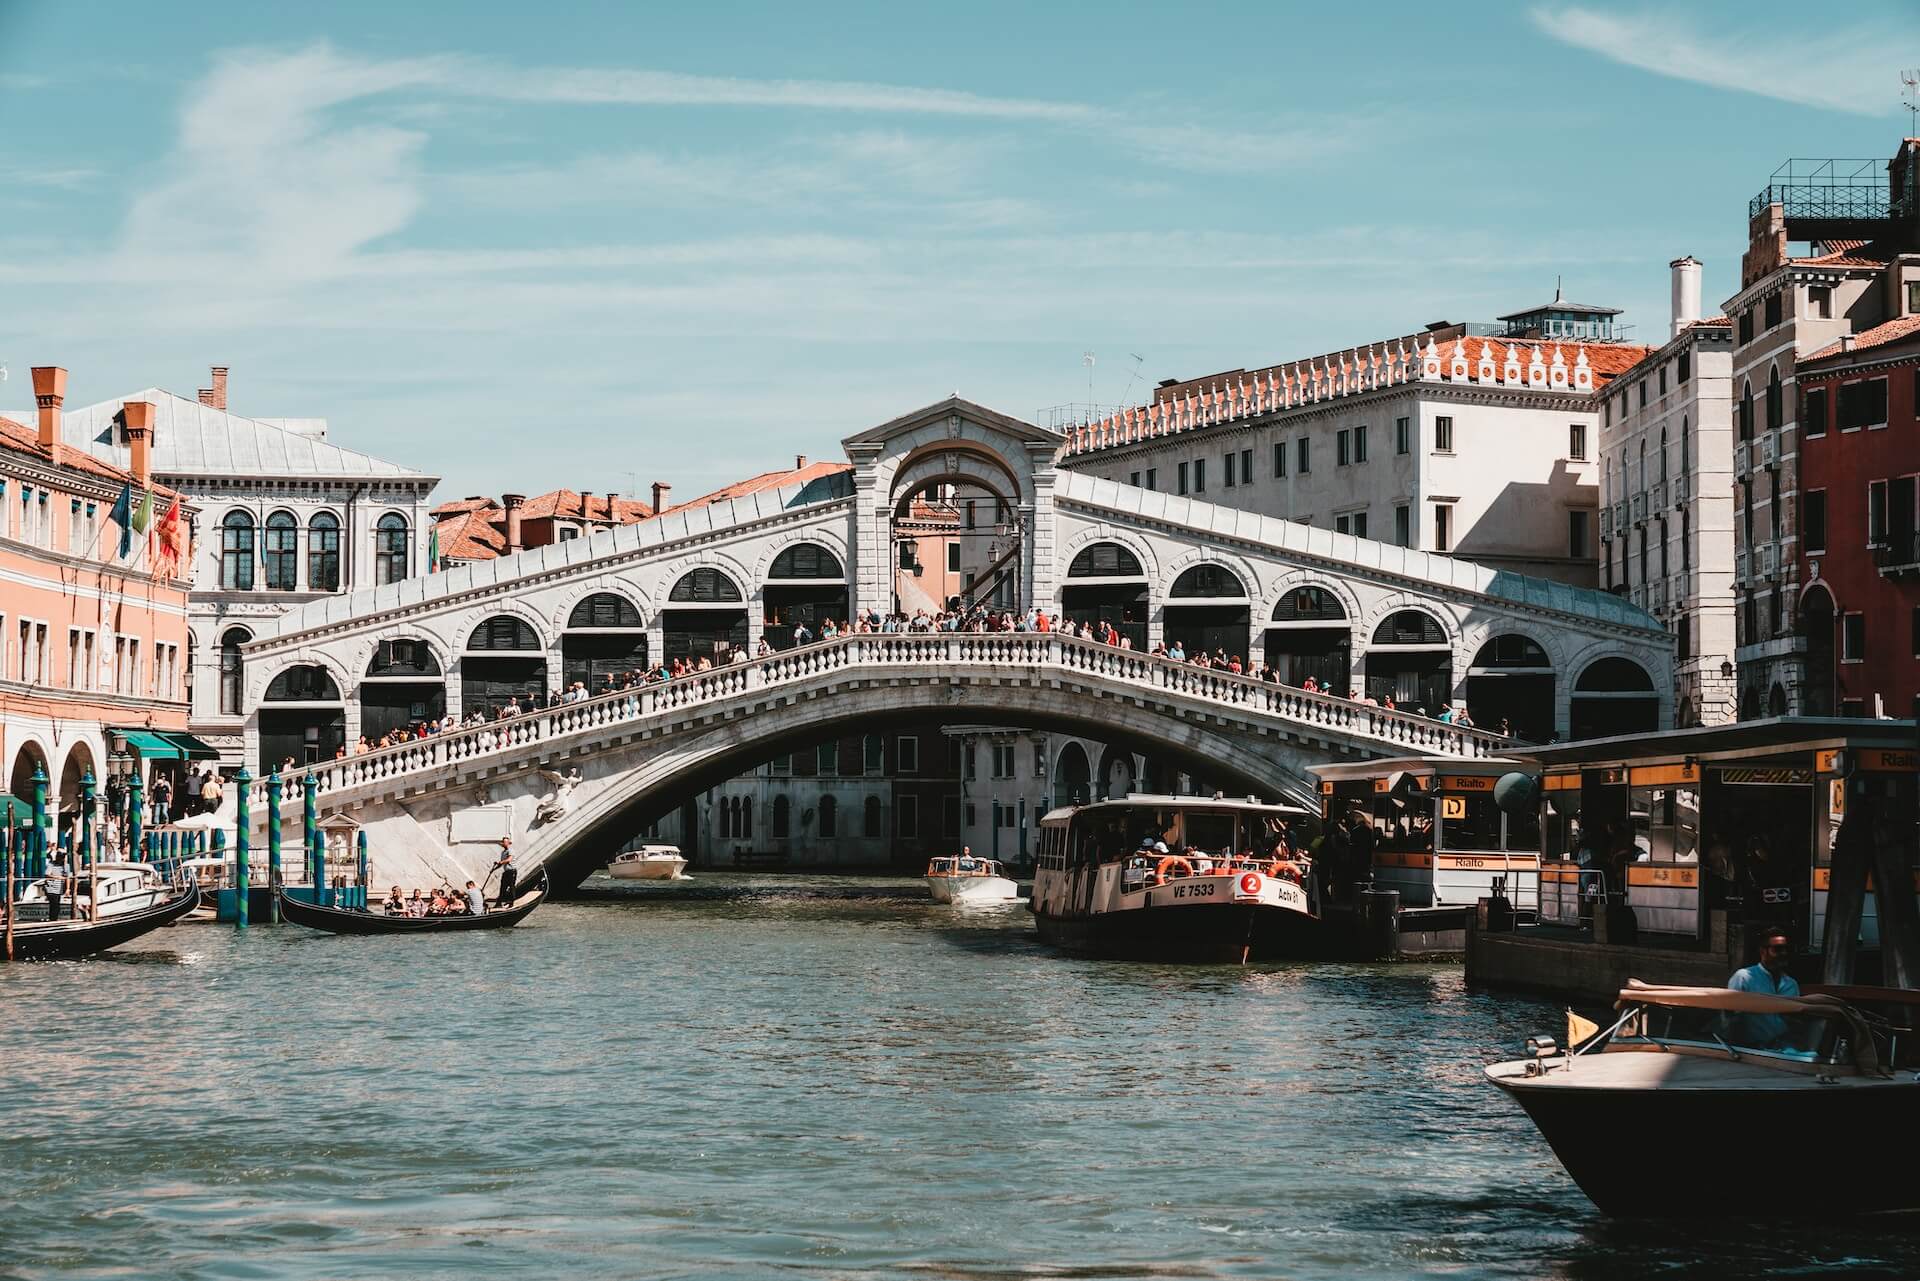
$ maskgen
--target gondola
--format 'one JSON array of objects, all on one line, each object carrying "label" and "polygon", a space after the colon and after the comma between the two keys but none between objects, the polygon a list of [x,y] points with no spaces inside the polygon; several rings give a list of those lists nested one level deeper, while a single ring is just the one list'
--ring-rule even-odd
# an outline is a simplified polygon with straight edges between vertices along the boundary
[{"label": "gondola", "polygon": [[[13,960],[53,960],[77,958],[118,946],[182,918],[193,911],[199,903],[199,887],[190,883],[184,892],[171,900],[134,912],[121,914],[99,921],[73,920],[21,923],[14,924],[12,955]],[[0,949],[0,960],[6,954]]]},{"label": "gondola", "polygon": [[315,929],[342,935],[379,935],[460,932],[508,928],[518,923],[543,902],[549,888],[545,870],[541,868],[520,891],[513,905],[474,916],[413,917],[388,916],[378,912],[320,906],[288,897],[283,890],[278,892],[281,918],[285,921]]}]

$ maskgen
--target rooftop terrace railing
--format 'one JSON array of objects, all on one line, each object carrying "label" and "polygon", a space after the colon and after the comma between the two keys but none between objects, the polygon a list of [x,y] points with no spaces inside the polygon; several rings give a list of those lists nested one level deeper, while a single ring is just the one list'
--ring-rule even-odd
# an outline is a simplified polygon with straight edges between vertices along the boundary
[{"label": "rooftop terrace railing", "polygon": [[1866,220],[1887,219],[1893,215],[1885,160],[1796,158],[1784,162],[1771,176],[1767,185],[1749,201],[1749,218],[1755,217],[1772,204],[1779,204],[1789,219],[1833,219]]},{"label": "rooftop terrace railing", "polygon": [[871,633],[846,636],[670,680],[658,681],[469,728],[458,728],[391,747],[316,764],[311,768],[321,795],[416,778],[468,762],[536,753],[541,744],[558,743],[590,731],[633,725],[690,708],[804,683],[835,673],[939,671],[1014,667],[1054,667],[1359,738],[1413,753],[1485,757],[1512,748],[1513,739],[1408,713],[1058,634],[1020,633]]}]

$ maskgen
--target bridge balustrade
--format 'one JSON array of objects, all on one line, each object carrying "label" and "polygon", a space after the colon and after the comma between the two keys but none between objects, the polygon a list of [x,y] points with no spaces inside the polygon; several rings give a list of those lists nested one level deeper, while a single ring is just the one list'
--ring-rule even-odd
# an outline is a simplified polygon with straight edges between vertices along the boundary
[{"label": "bridge balustrade", "polygon": [[931,669],[1049,665],[1369,739],[1420,753],[1478,757],[1496,755],[1512,745],[1503,737],[1373,705],[1053,633],[874,633],[851,635],[701,672],[526,713],[511,719],[436,734],[393,747],[320,763],[312,771],[323,794],[437,770],[468,760],[509,753],[593,729],[621,725],[763,689],[777,688],[852,668]]}]

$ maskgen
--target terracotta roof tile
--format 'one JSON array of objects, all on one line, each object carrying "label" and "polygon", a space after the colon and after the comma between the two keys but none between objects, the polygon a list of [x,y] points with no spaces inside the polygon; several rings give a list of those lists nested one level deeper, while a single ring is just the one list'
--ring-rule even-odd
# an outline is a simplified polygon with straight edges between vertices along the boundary
[{"label": "terracotta roof tile", "polygon": [[492,559],[505,554],[506,542],[504,532],[489,522],[487,510],[461,513],[439,520],[436,528],[439,535],[440,553],[443,559],[464,561]]},{"label": "terracotta roof tile", "polygon": [[[72,446],[62,446],[57,460],[39,442],[37,429],[0,416],[0,447],[23,453],[88,476],[114,483],[130,484],[135,482],[130,471],[100,460]],[[148,482],[148,487],[158,500],[164,498],[170,501],[174,496],[174,491]]]},{"label": "terracotta roof tile", "polygon": [[[1856,353],[1893,343],[1920,333],[1920,315],[1909,315],[1894,319],[1860,332],[1853,336],[1852,352]],[[1847,350],[1840,341],[1836,341],[1802,358],[1802,362],[1818,360],[1841,354]]]},{"label": "terracotta roof tile", "polygon": [[853,471],[850,462],[813,462],[799,469],[786,469],[762,473],[685,502],[671,505],[666,510],[671,511],[744,497],[751,494],[798,484],[806,484],[824,478]]},{"label": "terracotta roof tile", "polygon": [[1823,254],[1788,259],[1791,266],[1884,267],[1892,260],[1889,252],[1877,243],[1860,240],[1836,240],[1823,243]]}]

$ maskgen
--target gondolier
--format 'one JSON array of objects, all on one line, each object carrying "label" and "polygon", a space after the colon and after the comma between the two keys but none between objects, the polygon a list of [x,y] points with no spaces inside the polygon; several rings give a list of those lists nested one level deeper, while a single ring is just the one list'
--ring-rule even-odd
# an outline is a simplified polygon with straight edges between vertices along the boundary
[{"label": "gondolier", "polygon": [[517,878],[517,870],[512,861],[512,837],[502,837],[500,841],[502,853],[498,860],[489,867],[489,877],[493,871],[499,871],[501,880],[499,892],[495,902],[503,906],[512,904]]}]

